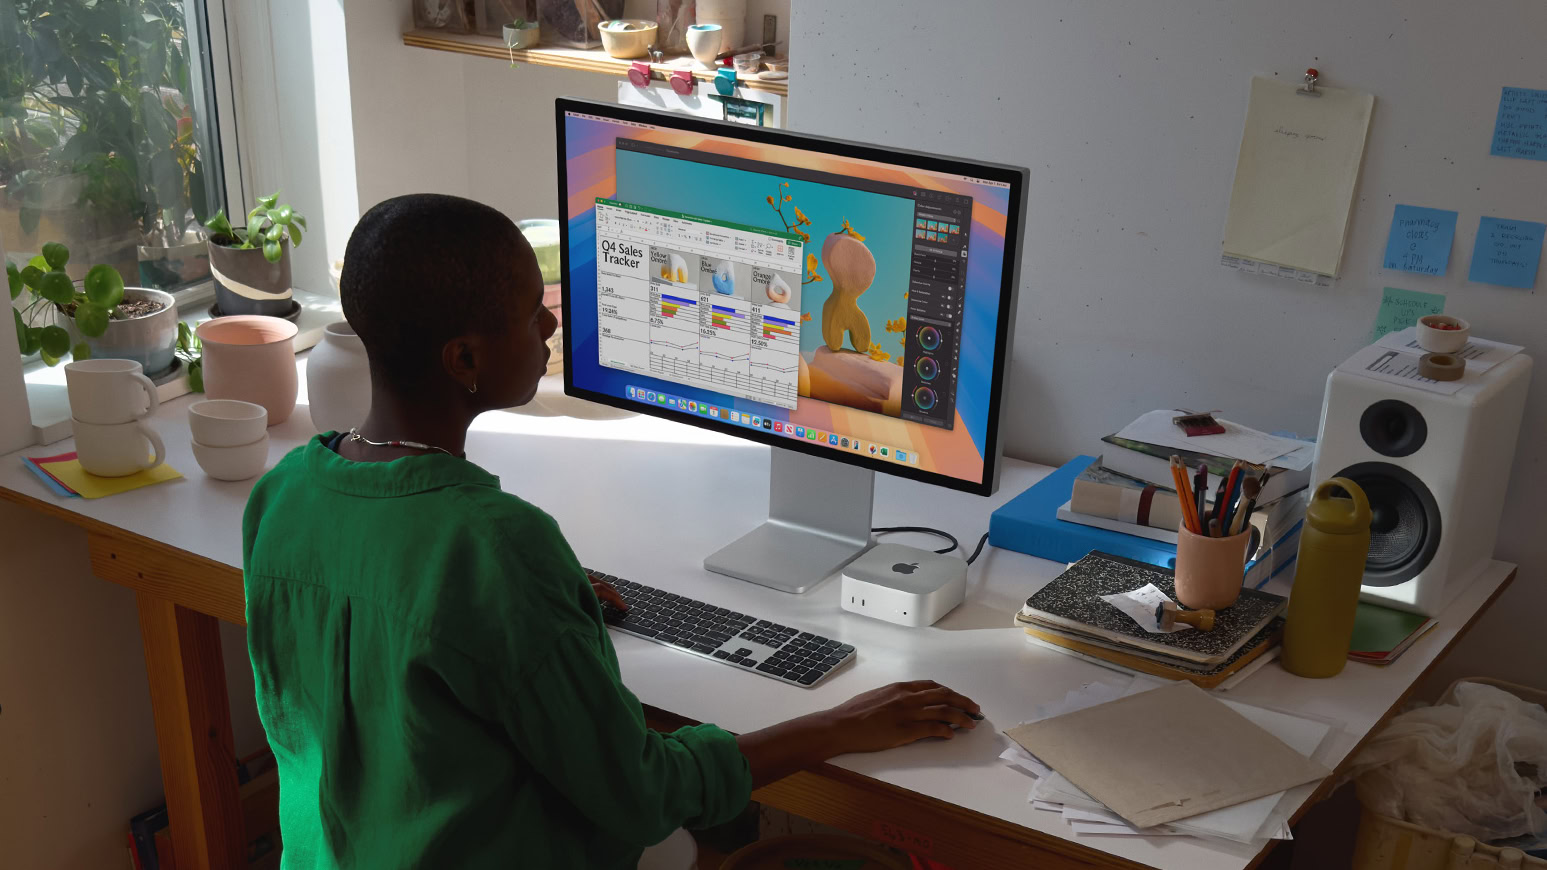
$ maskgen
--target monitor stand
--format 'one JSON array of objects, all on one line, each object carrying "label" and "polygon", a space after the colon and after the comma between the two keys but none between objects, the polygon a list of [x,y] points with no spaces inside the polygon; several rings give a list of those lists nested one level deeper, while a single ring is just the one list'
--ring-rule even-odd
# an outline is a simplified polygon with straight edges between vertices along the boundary
[{"label": "monitor stand", "polygon": [[790,593],[802,593],[815,586],[871,547],[874,471],[775,448],[771,452],[769,520],[705,559],[705,569]]}]

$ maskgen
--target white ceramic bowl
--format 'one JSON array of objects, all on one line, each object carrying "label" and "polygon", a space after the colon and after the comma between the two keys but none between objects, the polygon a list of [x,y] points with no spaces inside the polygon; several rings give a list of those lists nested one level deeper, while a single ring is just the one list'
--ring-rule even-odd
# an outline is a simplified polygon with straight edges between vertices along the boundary
[{"label": "white ceramic bowl", "polygon": [[646,57],[649,48],[655,42],[658,26],[655,22],[643,19],[620,19],[602,22],[599,29],[603,47],[611,57],[625,59]]},{"label": "white ceramic bowl", "polygon": [[266,431],[259,440],[244,445],[221,447],[208,446],[194,440],[192,447],[197,462],[210,478],[227,481],[237,481],[249,479],[263,472],[268,464],[269,438]]},{"label": "white ceramic bowl", "polygon": [[213,399],[194,402],[188,409],[189,424],[193,442],[209,447],[224,448],[248,445],[265,436],[267,427],[267,411],[262,405],[233,399]]},{"label": "white ceramic bowl", "polygon": [[[1416,338],[1422,350],[1433,353],[1457,353],[1467,344],[1470,333],[1469,322],[1449,315],[1427,315],[1419,319]],[[1458,329],[1445,329],[1435,328],[1439,324],[1443,324],[1461,327]]]}]

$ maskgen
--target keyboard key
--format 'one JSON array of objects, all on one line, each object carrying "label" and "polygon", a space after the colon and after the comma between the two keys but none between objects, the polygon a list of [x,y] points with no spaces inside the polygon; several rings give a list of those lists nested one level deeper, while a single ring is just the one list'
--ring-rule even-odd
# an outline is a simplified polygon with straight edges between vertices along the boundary
[{"label": "keyboard key", "polygon": [[815,672],[811,672],[798,678],[798,682],[802,685],[808,686],[814,684],[821,676],[821,674]]},{"label": "keyboard key", "polygon": [[811,633],[805,632],[800,632],[796,637],[800,640],[808,640],[814,637]]},{"label": "keyboard key", "polygon": [[855,647],[848,644],[841,644],[838,648],[840,654],[846,655],[855,651]]},{"label": "keyboard key", "polygon": [[715,650],[713,653],[713,657],[720,659],[725,659],[729,658],[729,653],[723,650]]},{"label": "keyboard key", "polygon": [[728,660],[733,663],[740,664],[746,661],[745,657],[738,653],[729,657]]},{"label": "keyboard key", "polygon": [[744,658],[743,660],[737,663],[745,667],[755,667],[758,663],[757,661],[749,658]]},{"label": "keyboard key", "polygon": [[692,647],[695,651],[703,653],[713,653],[716,649],[716,645],[707,643],[697,643]]},{"label": "keyboard key", "polygon": [[679,637],[673,644],[680,647],[690,648],[693,646],[693,642],[690,638],[684,637]]},{"label": "keyboard key", "polygon": [[771,673],[774,669],[773,665],[765,661],[761,664],[757,666],[757,670],[767,673]]},{"label": "keyboard key", "polygon": [[636,633],[651,638],[655,638],[659,633],[658,631],[652,628],[639,627],[630,629]]},{"label": "keyboard key", "polygon": [[788,672],[785,668],[777,666],[772,666],[766,671],[774,676],[781,677],[786,676]]}]

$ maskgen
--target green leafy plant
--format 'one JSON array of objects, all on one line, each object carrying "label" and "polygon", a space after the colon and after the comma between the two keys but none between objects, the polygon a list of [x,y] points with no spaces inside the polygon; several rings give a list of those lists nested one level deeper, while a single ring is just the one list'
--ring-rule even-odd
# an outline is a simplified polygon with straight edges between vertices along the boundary
[{"label": "green leafy plant", "polygon": [[307,219],[288,205],[278,203],[279,191],[257,200],[257,205],[248,213],[246,227],[233,227],[221,209],[205,225],[212,233],[210,242],[236,249],[252,249],[261,246],[265,257],[271,263],[278,262],[283,254],[282,241],[288,236],[291,246],[300,246]]},{"label": "green leafy plant", "polygon": [[106,331],[124,295],[124,282],[119,272],[112,266],[99,264],[90,268],[79,289],[65,272],[71,254],[65,245],[53,242],[44,245],[42,252],[21,269],[9,262],[6,267],[10,298],[13,302],[27,292],[31,298],[20,308],[12,307],[18,343],[23,354],[39,353],[47,365],[54,366],[68,353],[80,360],[90,358],[90,348],[84,341],[72,346],[69,332],[55,322],[39,324],[40,320],[56,321],[60,315],[72,318],[77,329],[84,337],[99,337]]},{"label": "green leafy plant", "polygon": [[196,332],[198,324],[191,328],[185,323],[180,321],[178,325],[178,337],[174,352],[177,358],[183,362],[191,391],[202,393],[204,389],[202,371],[202,342]]}]

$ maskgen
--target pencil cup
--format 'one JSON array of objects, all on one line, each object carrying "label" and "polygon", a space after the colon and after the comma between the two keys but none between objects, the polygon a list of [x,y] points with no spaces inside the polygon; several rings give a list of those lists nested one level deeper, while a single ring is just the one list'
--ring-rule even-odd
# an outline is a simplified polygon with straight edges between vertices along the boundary
[{"label": "pencil cup", "polygon": [[1251,537],[1251,528],[1230,537],[1216,538],[1194,534],[1183,524],[1178,533],[1176,564],[1174,574],[1178,602],[1187,608],[1217,610],[1229,607],[1235,603],[1241,591],[1248,544]]}]

